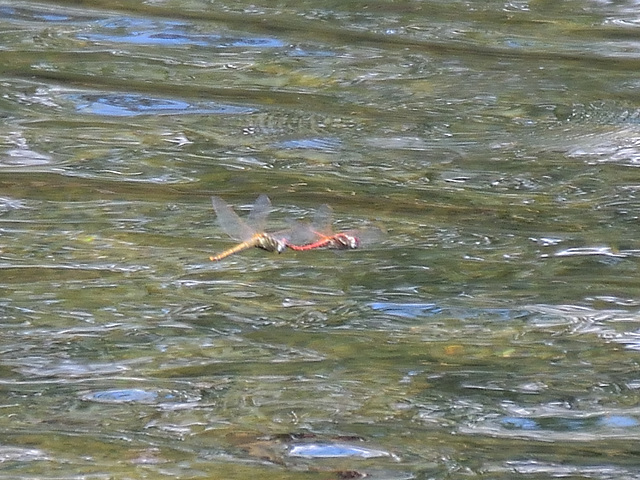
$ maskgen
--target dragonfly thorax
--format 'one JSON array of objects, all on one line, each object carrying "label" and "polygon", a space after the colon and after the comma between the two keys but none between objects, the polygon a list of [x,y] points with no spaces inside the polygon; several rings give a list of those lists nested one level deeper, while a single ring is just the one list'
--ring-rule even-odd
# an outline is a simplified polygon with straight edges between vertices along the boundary
[{"label": "dragonfly thorax", "polygon": [[271,235],[264,233],[256,235],[256,246],[267,251],[272,252],[276,252],[281,253],[287,248],[286,242]]},{"label": "dragonfly thorax", "polygon": [[342,249],[355,249],[359,247],[360,243],[359,239],[356,237],[348,234],[340,233],[333,236],[335,248]]}]

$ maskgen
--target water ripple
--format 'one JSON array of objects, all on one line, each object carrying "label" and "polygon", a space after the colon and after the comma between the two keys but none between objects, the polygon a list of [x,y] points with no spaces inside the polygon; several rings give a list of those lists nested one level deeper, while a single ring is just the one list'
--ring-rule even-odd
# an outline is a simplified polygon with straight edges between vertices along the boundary
[{"label": "water ripple", "polygon": [[318,458],[342,458],[346,457],[357,458],[365,458],[388,457],[392,456],[389,452],[345,444],[335,443],[315,444],[293,445],[289,452],[289,456],[295,457]]},{"label": "water ripple", "polygon": [[442,313],[442,308],[441,308],[435,304],[405,303],[407,304],[390,302],[378,302],[371,304],[371,309],[378,311],[394,316],[405,318],[416,318],[436,315],[434,314]]},{"label": "water ripple", "polygon": [[369,305],[373,310],[393,316],[397,317],[414,319],[426,317],[439,316],[449,316],[459,318],[480,318],[484,317],[505,320],[521,317],[530,313],[526,309],[490,308],[466,308],[446,307],[441,305],[430,303],[412,303],[390,302],[375,302]]},{"label": "water ripple", "polygon": [[334,138],[309,138],[305,139],[295,139],[283,141],[276,144],[277,147],[287,149],[321,150],[324,151],[337,151],[341,145],[341,140]]},{"label": "water ripple", "polygon": [[82,395],[82,399],[85,400],[101,403],[153,403],[157,401],[158,397],[158,392],[149,390],[137,389],[119,389],[113,390],[90,392]]},{"label": "water ripple", "polygon": [[274,37],[252,37],[248,35],[227,35],[204,33],[197,32],[193,25],[176,21],[153,21],[141,18],[124,17],[101,20],[94,23],[94,32],[78,34],[78,38],[98,42],[113,42],[140,45],[184,46],[187,45],[218,48],[254,48],[259,49],[284,47],[286,43]]},{"label": "water ripple", "polygon": [[0,445],[0,463],[12,461],[20,462],[39,461],[48,461],[52,459],[41,450],[33,448],[23,448],[4,445]]},{"label": "water ripple", "polygon": [[529,417],[516,417],[506,416],[500,419],[500,423],[506,428],[510,429],[531,430],[573,431],[602,427],[600,428],[628,428],[637,427],[640,423],[634,417],[626,415],[603,415],[594,417],[582,418],[550,417],[531,418]]},{"label": "water ripple", "polygon": [[7,366],[13,366],[16,371],[28,378],[39,377],[59,377],[62,381],[74,378],[83,378],[119,374],[130,369],[133,363],[142,363],[143,361],[126,362],[122,361],[114,362],[84,362],[69,360],[57,360],[53,358],[38,356],[24,356],[19,359],[6,361]]},{"label": "water ripple", "polygon": [[533,478],[575,478],[622,479],[633,479],[637,478],[637,471],[632,468],[624,468],[611,465],[596,466],[582,465],[567,465],[560,462],[557,463],[538,460],[516,460],[509,461],[502,465],[492,465],[486,466],[485,471],[495,473],[503,473],[504,477],[498,478],[513,478],[515,474]]},{"label": "water ripple", "polygon": [[116,389],[88,392],[81,394],[82,400],[100,403],[114,404],[125,403],[160,404],[177,404],[184,405],[186,403],[193,406],[194,402],[200,401],[200,396],[188,395],[181,392],[166,390],[145,389],[137,388],[126,388],[124,389]]},{"label": "water ripple", "polygon": [[196,104],[183,100],[155,97],[136,94],[119,94],[115,93],[95,94],[84,93],[86,94],[68,94],[63,96],[76,104],[76,108],[79,112],[99,115],[120,117],[146,115],[207,114],[247,114],[255,112],[254,108],[222,104],[213,102],[203,102]]},{"label": "water ripple", "polygon": [[558,257],[575,256],[599,256],[622,257],[629,256],[629,254],[635,254],[639,251],[635,251],[622,252],[613,250],[611,247],[605,246],[597,246],[593,247],[582,247],[570,248],[556,252],[554,256]]},{"label": "water ripple", "polygon": [[24,202],[20,200],[7,197],[0,197],[0,214],[5,213],[12,210],[27,208]]}]

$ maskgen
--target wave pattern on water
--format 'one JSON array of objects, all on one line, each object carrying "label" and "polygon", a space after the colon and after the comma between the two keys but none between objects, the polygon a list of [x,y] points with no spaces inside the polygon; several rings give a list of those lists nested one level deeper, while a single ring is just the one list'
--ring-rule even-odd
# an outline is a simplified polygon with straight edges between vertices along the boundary
[{"label": "wave pattern on water", "polygon": [[137,45],[157,45],[173,47],[189,45],[202,47],[225,48],[280,48],[285,44],[277,38],[222,35],[200,32],[194,29],[192,24],[175,21],[151,21],[144,18],[122,17],[118,18],[112,18],[95,22],[91,31],[78,34],[78,38],[99,42],[119,42]]},{"label": "wave pattern on water", "polygon": [[[0,112],[0,390],[2,398],[0,461],[13,478],[85,477],[152,478],[234,478],[299,477],[301,472],[325,478],[449,478],[457,476],[497,476],[634,478],[639,431],[637,355],[640,348],[638,257],[638,73],[640,62],[633,2],[466,2],[462,1],[290,3],[165,0],[161,2],[26,2],[0,2]],[[207,258],[231,242],[216,225],[209,197],[216,194],[242,206],[264,191],[275,205],[268,231],[286,227],[287,217],[308,221],[323,202],[335,208],[334,231],[375,226],[388,231],[387,239],[349,251],[317,250],[273,255],[255,248],[213,264]]]},{"label": "wave pattern on water", "polygon": [[196,104],[173,99],[164,99],[156,97],[146,97],[141,95],[123,94],[110,94],[103,95],[86,93],[88,94],[69,94],[65,97],[77,105],[77,110],[82,113],[89,113],[108,116],[165,115],[192,114],[222,114],[227,115],[252,113],[253,109],[245,107],[217,104],[211,102]]}]

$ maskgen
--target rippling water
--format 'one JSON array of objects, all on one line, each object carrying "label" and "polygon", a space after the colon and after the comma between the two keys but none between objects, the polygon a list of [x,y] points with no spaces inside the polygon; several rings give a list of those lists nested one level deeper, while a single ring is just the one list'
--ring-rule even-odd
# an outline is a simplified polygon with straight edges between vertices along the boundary
[{"label": "rippling water", "polygon": [[[0,327],[1,411],[0,478],[301,478],[557,478],[636,479],[640,417],[638,244],[640,140],[638,12],[636,2],[379,2],[287,3],[97,0],[82,2],[0,2]],[[214,263],[208,257],[234,245],[216,223],[209,196],[220,195],[244,217],[259,193],[268,193],[274,205],[268,230],[285,229],[290,218],[310,219],[321,203],[333,206],[335,230],[382,229],[385,236],[359,250],[268,253],[254,248]]]}]

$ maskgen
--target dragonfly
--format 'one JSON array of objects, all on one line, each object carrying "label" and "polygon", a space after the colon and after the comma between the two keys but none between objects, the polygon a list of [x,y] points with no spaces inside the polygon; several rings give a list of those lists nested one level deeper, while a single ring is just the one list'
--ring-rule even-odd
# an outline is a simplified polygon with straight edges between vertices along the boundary
[{"label": "dragonfly", "polygon": [[253,205],[246,222],[238,216],[228,204],[218,196],[212,196],[212,203],[220,226],[232,239],[242,242],[217,255],[209,257],[211,261],[219,261],[231,255],[250,248],[255,247],[271,252],[281,253],[287,248],[288,244],[284,234],[271,234],[264,232],[264,225],[271,208],[271,203],[268,197],[263,194],[258,197]]},{"label": "dragonfly", "polygon": [[[293,227],[292,231],[286,240],[287,247],[296,251],[306,251],[321,248],[330,248],[343,250],[360,248],[364,244],[370,243],[376,240],[381,236],[382,232],[377,229],[371,228],[363,230],[353,230],[337,233],[333,233],[331,227],[333,212],[329,205],[323,204],[316,211],[311,225],[303,224],[299,222]],[[310,235],[316,239],[308,241]]]}]

